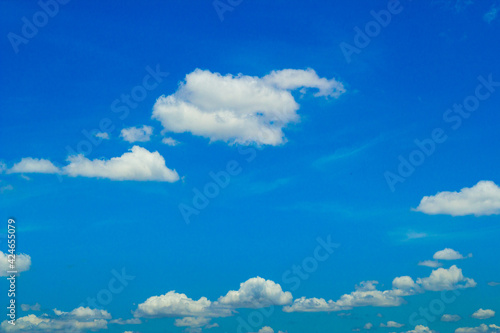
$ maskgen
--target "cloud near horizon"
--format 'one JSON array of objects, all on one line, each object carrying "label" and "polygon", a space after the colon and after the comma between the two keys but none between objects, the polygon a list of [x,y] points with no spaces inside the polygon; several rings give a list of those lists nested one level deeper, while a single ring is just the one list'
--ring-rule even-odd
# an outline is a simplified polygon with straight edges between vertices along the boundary
[{"label": "cloud near horizon", "polygon": [[500,214],[500,188],[493,181],[480,181],[471,188],[463,188],[458,192],[440,192],[433,196],[424,196],[421,201],[418,207],[412,210],[424,213],[430,215],[434,215],[441,214],[455,216],[476,215],[474,216],[495,215]]}]

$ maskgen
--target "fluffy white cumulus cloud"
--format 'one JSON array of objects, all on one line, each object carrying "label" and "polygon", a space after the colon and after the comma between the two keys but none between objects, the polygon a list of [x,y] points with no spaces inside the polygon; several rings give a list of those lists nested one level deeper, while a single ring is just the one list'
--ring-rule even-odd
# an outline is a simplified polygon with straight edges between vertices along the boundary
[{"label": "fluffy white cumulus cloud", "polygon": [[68,158],[70,163],[63,168],[65,174],[73,177],[80,176],[86,177],[107,178],[113,180],[159,181],[174,182],[180,179],[176,171],[166,167],[164,158],[157,152],[150,152],[146,149],[138,146],[133,146],[130,152],[125,153],[121,156],[105,160],[98,159],[90,160],[82,155],[75,155]]},{"label": "fluffy white cumulus cloud", "polygon": [[454,265],[448,269],[440,268],[432,271],[431,275],[426,278],[418,278],[417,283],[427,290],[435,291],[450,290],[468,288],[476,286],[476,282],[472,279],[464,277],[461,269]]},{"label": "fluffy white cumulus cloud", "polygon": [[230,309],[217,306],[219,305],[213,303],[205,297],[202,297],[198,300],[194,300],[188,297],[184,294],[176,293],[175,291],[171,291],[161,296],[153,296],[149,298],[143,303],[139,304],[137,309],[134,314],[135,317],[144,317],[148,318],[163,317],[222,317],[229,316],[233,313]]},{"label": "fluffy white cumulus cloud", "polygon": [[490,325],[482,324],[480,326],[476,327],[467,327],[457,328],[454,333],[500,333],[500,326],[494,325],[495,324]]},{"label": "fluffy white cumulus cloud", "polygon": [[[29,270],[31,265],[31,257],[26,254],[16,254],[15,259],[15,270],[19,273]],[[10,274],[6,272],[14,270],[10,268],[11,263],[9,261],[9,256],[8,258],[9,253],[4,253],[0,250],[0,276],[10,276]]]},{"label": "fluffy white cumulus cloud", "polygon": [[32,314],[27,316],[16,318],[16,325],[11,325],[6,320],[2,322],[0,326],[3,332],[38,332],[42,333],[67,332],[71,332],[75,333],[107,329],[108,321],[111,317],[107,311],[80,307],[70,312],[66,312],[54,310],[54,316],[49,316],[45,314],[38,316]]},{"label": "fluffy white cumulus cloud", "polygon": [[381,322],[380,327],[397,328],[399,328],[405,325],[403,324],[401,324],[394,321],[388,321],[386,324],[382,323]]},{"label": "fluffy white cumulus cloud", "polygon": [[280,285],[270,280],[266,280],[260,277],[254,277],[240,284],[239,290],[231,290],[226,295],[219,298],[218,301],[219,304],[233,308],[260,308],[275,305],[283,305],[291,303],[293,298],[291,293],[283,291]]},{"label": "fluffy white cumulus cloud", "polygon": [[159,120],[167,132],[183,133],[187,132],[210,139],[210,141],[223,141],[232,144],[236,143],[245,145],[255,143],[261,145],[279,145],[286,141],[283,129],[289,124],[300,120],[297,112],[299,106],[290,91],[300,88],[312,88],[317,89],[316,96],[328,96],[337,98],[346,91],[341,82],[331,79],[320,78],[313,69],[303,70],[287,69],[273,72],[261,78],[239,74],[235,76],[230,74],[224,76],[218,73],[213,73],[207,70],[197,69],[191,73],[186,75],[185,79],[174,94],[160,97],[155,104],[153,110],[153,118]]},{"label": "fluffy white cumulus cloud", "polygon": [[[467,258],[458,252],[454,250],[449,248],[444,248],[446,249],[437,252],[433,255],[433,259],[440,260],[457,260]],[[468,256],[469,258],[473,255],[469,254]]]},{"label": "fluffy white cumulus cloud", "polygon": [[474,215],[476,216],[500,214],[500,188],[493,181],[480,181],[471,188],[464,188],[458,192],[440,192],[433,196],[424,196],[416,210],[430,215],[441,214],[456,216]]},{"label": "fluffy white cumulus cloud", "polygon": [[92,309],[88,307],[80,307],[75,309],[70,312],[65,312],[55,309],[52,311],[58,316],[62,316],[66,318],[70,318],[82,320],[82,319],[86,320],[91,319],[111,319],[111,315],[105,310],[96,309]]},{"label": "fluffy white cumulus cloud", "polygon": [[373,328],[373,324],[371,323],[367,323],[362,327],[366,330],[371,330]]},{"label": "fluffy white cumulus cloud", "polygon": [[481,308],[472,314],[472,317],[478,319],[487,319],[495,316],[495,311],[494,311],[490,309],[483,309]]},{"label": "fluffy white cumulus cloud", "polygon": [[36,173],[55,174],[60,172],[59,168],[57,168],[51,161],[44,159],[40,159],[28,157],[20,159],[22,160],[11,167],[11,168],[7,170],[7,173]]},{"label": "fluffy white cumulus cloud", "polygon": [[460,320],[462,318],[458,315],[444,314],[441,318],[440,320],[444,322],[455,322]]},{"label": "fluffy white cumulus cloud", "polygon": [[404,299],[400,297],[400,293],[391,290],[381,291],[376,289],[377,281],[365,281],[356,286],[356,290],[348,294],[342,295],[339,300],[335,301],[331,300],[327,301],[322,298],[308,298],[302,297],[294,300],[292,305],[284,307],[282,311],[289,312],[326,312],[347,310],[354,307],[371,306],[389,307],[390,306],[398,306],[404,303]]},{"label": "fluffy white cumulus cloud", "polygon": [[126,141],[131,143],[136,142],[145,142],[150,141],[150,138],[153,132],[153,127],[144,125],[145,126],[139,127],[135,127],[125,128],[121,130],[121,132],[120,136]]}]

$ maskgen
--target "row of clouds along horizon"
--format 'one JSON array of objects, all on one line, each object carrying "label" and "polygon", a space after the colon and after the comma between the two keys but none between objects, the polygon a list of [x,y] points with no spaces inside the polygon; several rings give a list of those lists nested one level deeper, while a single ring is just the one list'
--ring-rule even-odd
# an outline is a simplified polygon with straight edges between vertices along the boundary
[{"label": "row of clouds along horizon", "polygon": [[[319,298],[294,298],[290,291],[284,291],[278,283],[258,277],[251,278],[240,284],[239,290],[230,290],[214,302],[203,296],[196,300],[174,290],[158,296],[152,296],[139,304],[133,312],[134,318],[124,320],[120,318],[113,320],[107,311],[80,307],[68,313],[54,309],[54,314],[37,316],[32,314],[19,318],[16,326],[8,326],[4,321],[1,326],[9,332],[14,332],[29,329],[36,331],[43,331],[47,330],[56,332],[70,328],[77,332],[89,329],[97,330],[107,328],[107,324],[141,324],[141,319],[170,317],[176,318],[174,326],[185,327],[191,332],[199,332],[203,329],[219,326],[212,319],[234,316],[238,309],[255,309],[281,305],[284,312],[331,312],[351,310],[356,307],[397,307],[406,303],[405,297],[420,294],[429,291],[448,291],[476,287],[476,282],[472,279],[464,276],[461,269],[453,265],[447,269],[439,268],[431,271],[429,276],[415,279],[409,276],[400,276],[393,279],[391,290],[377,290],[378,281],[364,281],[358,284],[353,292],[341,296],[336,301]],[[455,250],[447,248],[435,253],[432,258],[449,261],[467,258]],[[481,308],[470,316],[480,320],[494,317],[496,311]],[[458,315],[442,316],[442,321],[454,322],[461,319]],[[431,332],[430,328],[417,326],[409,332]],[[404,325],[389,321],[383,327],[400,327]],[[264,327],[259,332],[271,332],[271,328]],[[30,308],[39,311],[41,306]]]}]

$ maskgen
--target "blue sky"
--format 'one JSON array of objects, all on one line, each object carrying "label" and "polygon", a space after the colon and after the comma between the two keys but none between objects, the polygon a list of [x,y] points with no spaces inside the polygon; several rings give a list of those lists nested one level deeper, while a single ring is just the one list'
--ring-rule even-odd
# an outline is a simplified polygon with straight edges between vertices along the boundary
[{"label": "blue sky", "polygon": [[[0,204],[4,226],[0,235],[2,276],[6,275],[7,220],[15,217],[17,228],[17,326],[2,320],[0,330],[7,332],[289,332],[350,332],[354,330],[388,332],[499,332],[500,270],[498,266],[500,197],[497,150],[500,92],[498,1],[372,1],[327,3],[318,1],[158,1],[90,2],[43,0],[39,2],[1,1],[2,58],[0,132]],[[7,279],[0,286],[8,291]]]}]

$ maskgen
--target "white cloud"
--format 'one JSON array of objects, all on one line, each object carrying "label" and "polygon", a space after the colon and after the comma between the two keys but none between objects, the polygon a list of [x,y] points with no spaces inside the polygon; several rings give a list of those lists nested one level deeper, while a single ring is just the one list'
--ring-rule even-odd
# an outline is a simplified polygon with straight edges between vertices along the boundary
[{"label": "white cloud", "polygon": [[38,316],[32,314],[27,316],[17,318],[15,326],[8,323],[7,320],[3,321],[0,326],[4,332],[44,332],[48,333],[61,332],[82,332],[90,330],[98,330],[107,328],[107,319],[112,318],[107,311],[80,307],[70,312],[66,312],[54,310],[55,316],[49,316],[45,314]]},{"label": "white cloud", "polygon": [[65,174],[73,177],[80,176],[86,177],[107,178],[113,180],[159,181],[176,182],[179,178],[177,172],[166,167],[164,158],[157,152],[152,153],[144,148],[137,146],[133,146],[130,152],[125,153],[121,156],[112,158],[109,160],[102,160],[98,159],[90,160],[82,155],[70,156],[68,159],[70,163],[63,168]]},{"label": "white cloud", "polygon": [[209,324],[211,320],[211,318],[201,317],[185,317],[181,319],[176,319],[174,325],[178,327],[184,327],[199,328],[205,326]]},{"label": "white cloud", "polygon": [[137,309],[134,314],[135,317],[144,317],[148,318],[161,317],[223,317],[232,315],[232,311],[228,308],[220,307],[213,303],[205,297],[202,297],[196,301],[188,297],[184,294],[180,294],[173,291],[172,291],[160,296],[153,296],[149,298],[143,303],[139,304]]},{"label": "white cloud", "polygon": [[339,300],[335,301],[331,300],[327,301],[322,298],[308,298],[302,297],[294,300],[292,305],[284,307],[282,311],[289,312],[327,312],[347,310],[356,307],[369,306],[384,307],[401,306],[405,301],[402,296],[409,296],[424,292],[425,290],[436,291],[459,289],[475,287],[477,282],[469,278],[464,277],[461,270],[454,265],[448,269],[440,268],[432,271],[429,277],[423,278],[418,278],[416,282],[410,277],[406,276],[397,277],[392,281],[393,289],[382,291],[376,289],[377,281],[365,281],[356,286],[356,290],[349,294],[342,295]]},{"label": "white cloud", "polygon": [[97,132],[96,134],[95,132],[95,137],[100,138],[106,140],[110,139],[109,134],[106,132]]},{"label": "white cloud", "polygon": [[494,324],[490,325],[481,324],[480,326],[476,327],[468,328],[470,327],[457,328],[454,333],[499,333],[500,331],[500,327]]},{"label": "white cloud", "polygon": [[25,304],[21,304],[21,307],[22,311],[40,311],[41,309],[41,305],[38,303],[37,303],[33,305]]},{"label": "white cloud", "polygon": [[500,285],[500,282],[490,281],[492,282],[488,282],[488,285],[494,287]]},{"label": "white cloud", "polygon": [[487,215],[500,214],[500,189],[493,181],[481,181],[470,188],[464,188],[459,192],[440,192],[433,196],[424,196],[419,205],[415,210],[429,215],[442,214],[457,216],[473,215],[478,216]]},{"label": "white cloud", "polygon": [[140,319],[136,318],[128,319],[124,320],[121,318],[117,318],[119,319],[112,320],[108,323],[122,325],[129,325],[133,324],[134,325],[141,324],[142,322]]},{"label": "white cloud", "polygon": [[493,4],[488,11],[484,14],[483,19],[485,22],[490,23],[494,20],[495,20],[497,16],[499,11],[499,7],[498,7],[494,4]]},{"label": "white cloud", "polygon": [[2,186],[0,188],[0,193],[4,193],[4,192],[13,190],[15,188],[10,184],[6,184],[8,185]]},{"label": "white cloud", "polygon": [[179,144],[180,144],[180,142],[170,137],[166,137],[162,139],[162,143],[170,146],[175,146]]},{"label": "white cloud", "polygon": [[430,276],[426,278],[418,278],[417,283],[427,290],[435,291],[450,290],[468,288],[476,286],[476,282],[472,279],[464,277],[461,269],[454,265],[448,269],[440,268],[433,270]]},{"label": "white cloud", "polygon": [[369,329],[373,328],[373,324],[371,323],[367,323],[362,327],[366,330],[371,330]]},{"label": "white cloud", "polygon": [[478,319],[486,319],[491,318],[495,316],[495,311],[494,311],[490,309],[486,309],[484,310],[481,308],[472,314],[472,317]]},{"label": "white cloud", "polygon": [[[437,252],[433,255],[433,259],[438,260],[455,260],[463,259],[467,258],[463,256],[463,255],[456,251],[450,248],[444,248],[446,249]],[[472,257],[471,253],[470,255],[469,253],[468,257]]]},{"label": "white cloud", "polygon": [[75,309],[70,312],[65,312],[54,309],[54,313],[58,316],[62,316],[66,318],[81,319],[87,320],[90,319],[111,319],[111,315],[105,310],[96,309],[92,309],[88,307],[80,307]]},{"label": "white cloud", "polygon": [[426,260],[418,263],[418,265],[423,266],[434,268],[436,268],[442,266],[442,264],[440,262],[431,260]]},{"label": "white cloud", "polygon": [[348,294],[342,295],[339,300],[335,301],[331,300],[327,301],[322,298],[308,298],[302,297],[294,300],[292,305],[284,307],[282,311],[289,312],[326,312],[347,310],[354,307],[371,306],[379,306],[383,307],[390,306],[398,306],[404,303],[404,301],[396,291],[392,290],[381,291],[376,289],[377,281],[365,281],[356,286],[356,290]]},{"label": "white cloud", "polygon": [[291,292],[283,292],[281,286],[270,280],[266,280],[259,277],[254,277],[240,284],[240,289],[236,291],[232,290],[228,292],[225,296],[219,298],[218,301],[220,304],[234,308],[260,308],[275,305],[282,305],[289,304],[293,298]]},{"label": "white cloud", "polygon": [[401,324],[394,321],[388,321],[387,324],[381,323],[380,326],[382,327],[395,328],[399,328],[405,325],[403,324]]},{"label": "white cloud", "polygon": [[0,276],[8,276],[12,275],[6,272],[15,270],[19,273],[29,270],[31,265],[31,257],[26,254],[15,254],[15,269],[10,268],[11,263],[9,261],[9,253],[4,253],[0,250]]},{"label": "white cloud", "polygon": [[455,322],[460,320],[462,318],[458,315],[456,315],[444,314],[441,318],[440,320],[444,322]]},{"label": "white cloud", "polygon": [[421,325],[417,325],[414,330],[407,331],[401,333],[432,333],[435,331],[430,330],[428,327]]},{"label": "white cloud", "polygon": [[49,161],[50,160],[27,157],[21,159],[21,161],[13,165],[11,168],[7,170],[7,173],[38,173],[51,174],[55,174],[60,172],[59,168],[58,168]]},{"label": "white cloud", "polygon": [[0,174],[7,170],[7,167],[5,163],[0,161]]},{"label": "white cloud", "polygon": [[136,142],[145,142],[150,141],[150,138],[153,132],[153,127],[144,125],[141,127],[135,127],[125,128],[121,130],[121,132],[120,136],[126,141],[131,143]]},{"label": "white cloud", "polygon": [[232,144],[236,143],[246,145],[254,143],[262,145],[278,145],[286,142],[283,130],[290,123],[300,121],[297,112],[299,107],[290,91],[301,87],[319,89],[315,96],[329,96],[337,98],[346,91],[344,86],[334,79],[329,80],[318,77],[314,70],[296,70],[288,69],[280,71],[274,71],[270,74],[261,78],[243,75],[234,76],[230,74],[224,76],[205,70],[198,69],[187,75],[174,94],[160,97],[153,108],[153,117],[161,122],[166,131],[178,133],[189,132],[195,135],[208,138],[212,141],[223,141]]}]

